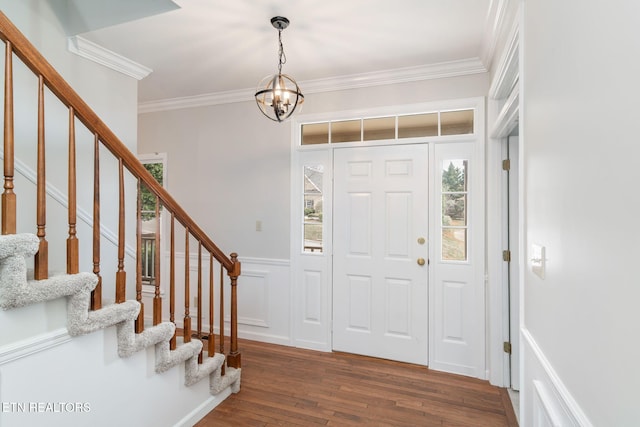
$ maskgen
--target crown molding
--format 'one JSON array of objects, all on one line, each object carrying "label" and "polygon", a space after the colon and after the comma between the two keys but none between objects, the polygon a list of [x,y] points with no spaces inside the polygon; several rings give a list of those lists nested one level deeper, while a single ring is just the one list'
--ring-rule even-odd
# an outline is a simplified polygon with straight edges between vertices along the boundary
[{"label": "crown molding", "polygon": [[499,63],[492,83],[489,92],[490,99],[503,99],[508,97],[514,87],[517,83],[519,78],[519,21],[515,19],[508,36],[505,49]]},{"label": "crown molding", "polygon": [[243,89],[237,90],[220,92],[184,97],[163,99],[155,101],[142,102],[138,104],[138,114],[170,110],[227,104],[231,103],[249,101],[253,99],[254,89]]},{"label": "crown molding", "polygon": [[327,92],[360,88],[404,83],[427,80],[460,76],[487,72],[487,69],[479,58],[470,58],[468,59],[445,62],[421,66],[400,68],[388,70],[357,74],[332,78],[312,80],[302,83],[305,93],[312,93]]},{"label": "crown molding", "polygon": [[501,32],[502,27],[504,26],[507,12],[507,8],[510,0],[491,0],[485,26],[484,36],[482,42],[480,58],[487,69],[490,69]]},{"label": "crown molding", "polygon": [[[453,61],[414,67],[410,67],[388,70],[298,82],[304,94],[328,92],[419,81],[483,73],[487,72],[487,68],[479,58],[471,58],[463,60]],[[243,89],[239,90],[211,93],[187,97],[173,98],[139,103],[138,110],[139,114],[169,110],[209,106],[254,100],[254,89]]]},{"label": "crown molding", "polygon": [[116,53],[105,48],[97,44],[78,36],[68,37],[67,47],[69,51],[82,57],[136,79],[140,80],[148,76],[153,70]]}]

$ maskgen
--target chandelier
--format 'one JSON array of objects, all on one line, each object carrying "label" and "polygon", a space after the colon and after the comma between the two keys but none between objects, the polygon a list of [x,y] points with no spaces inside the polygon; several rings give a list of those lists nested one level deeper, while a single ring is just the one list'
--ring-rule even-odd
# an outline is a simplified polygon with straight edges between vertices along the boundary
[{"label": "chandelier", "polygon": [[286,56],[284,52],[281,35],[283,30],[288,27],[289,23],[288,18],[277,16],[270,19],[272,26],[278,30],[279,51],[278,73],[264,78],[259,84],[256,91],[255,96],[258,107],[263,114],[270,119],[279,122],[285,121],[293,114],[298,106],[302,104],[304,100],[304,96],[295,80],[286,74],[282,74],[282,67],[286,62]]}]

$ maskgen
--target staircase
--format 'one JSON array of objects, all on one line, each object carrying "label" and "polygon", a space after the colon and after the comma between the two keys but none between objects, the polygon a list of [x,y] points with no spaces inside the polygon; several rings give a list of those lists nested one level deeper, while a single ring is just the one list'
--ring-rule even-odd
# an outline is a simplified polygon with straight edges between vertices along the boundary
[{"label": "staircase", "polygon": [[29,234],[0,235],[0,308],[8,310],[59,298],[67,297],[67,327],[71,336],[78,336],[116,325],[117,331],[118,353],[120,357],[127,357],[148,347],[155,346],[155,371],[161,373],[181,363],[185,363],[185,385],[191,385],[209,376],[211,393],[216,394],[230,386],[233,392],[238,392],[240,384],[240,369],[227,368],[225,376],[220,376],[225,359],[223,354],[215,354],[202,363],[198,363],[198,357],[203,349],[202,341],[198,340],[184,343],[175,350],[170,350],[170,342],[175,333],[175,325],[170,322],[163,322],[148,328],[139,334],[135,333],[135,323],[140,311],[140,304],[136,301],[128,301],[118,304],[112,304],[97,310],[90,310],[91,294],[99,280],[93,273],[62,274],[41,280],[28,280],[26,258],[33,256],[38,252],[40,242],[37,236]]},{"label": "staircase", "polygon": [[[0,238],[0,308],[10,313],[45,304],[66,301],[66,327],[68,335],[79,342],[91,334],[106,334],[96,342],[109,342],[108,331],[115,325],[117,355],[124,359],[145,358],[138,353],[148,354],[145,349],[153,349],[153,370],[159,375],[178,368],[185,386],[193,386],[208,377],[210,394],[215,396],[230,392],[237,393],[240,387],[241,359],[237,344],[237,280],[240,275],[240,264],[236,254],[225,255],[162,186],[158,184],[137,159],[10,21],[0,11],[0,39],[5,42],[4,69],[4,142],[3,146],[4,190],[2,197],[2,234]],[[48,222],[47,202],[51,202],[51,185],[47,179],[45,139],[45,92],[53,94],[68,111],[68,187],[64,196],[67,213],[63,227],[66,232],[66,262],[61,272],[53,273],[62,266],[50,261],[49,244],[49,229],[61,230],[61,224]],[[33,185],[20,188],[16,185],[16,147],[14,123],[14,58],[19,59],[37,79],[37,138]],[[156,211],[170,218],[168,287],[160,282],[160,258],[156,258],[152,319],[145,322],[141,265],[141,189],[144,185],[156,198]],[[90,177],[81,177],[82,182],[93,181],[90,252],[81,250],[77,218],[79,210],[76,129],[77,123],[93,135],[93,171]],[[6,402],[3,396],[10,395],[0,359],[0,424],[4,425],[9,415],[11,420],[21,420],[15,412],[28,412],[46,401]],[[113,184],[106,194],[117,194],[117,230],[110,242],[105,240],[105,225],[101,221],[101,194],[105,193],[106,184]],[[117,182],[101,182],[100,166],[106,151],[117,164]],[[177,278],[176,253],[176,235],[184,230],[184,278]],[[35,205],[35,234],[19,231],[18,222],[33,215],[23,213]],[[116,272],[105,272],[102,253],[111,246],[118,259],[109,261],[116,265]],[[190,294],[197,288],[197,328],[191,326]],[[197,279],[190,278],[192,247],[197,249]],[[179,318],[176,303],[184,304],[181,336],[176,335],[176,323]],[[218,297],[214,308],[215,266],[219,266],[220,278],[217,283]],[[135,239],[126,233],[126,224],[136,223]],[[163,297],[168,294],[169,313],[163,315]],[[136,272],[128,278],[126,268],[131,263],[132,257]],[[80,272],[80,265],[92,265],[92,272]],[[136,183],[136,197],[129,196],[132,181]],[[208,332],[203,325],[203,313],[208,313]],[[155,244],[159,248],[161,230],[158,226]],[[147,411],[153,411],[153,404],[169,405],[173,402],[153,402]],[[38,425],[58,425],[39,418]],[[136,218],[131,218],[131,204],[136,205]],[[229,323],[230,337],[225,337],[225,323]],[[229,321],[225,316],[225,303],[230,309]],[[74,421],[64,420],[59,425],[73,425]],[[230,298],[225,299],[224,288],[230,289]],[[230,341],[230,351],[225,351],[225,341]],[[84,419],[75,418],[79,425],[84,425]],[[105,361],[105,372],[113,368]],[[214,313],[219,315],[217,326],[214,321]],[[52,247],[59,247],[61,243],[52,241]],[[122,390],[134,386],[122,384]],[[135,240],[135,250],[129,247]],[[126,299],[134,293],[136,299]],[[48,369],[56,371],[53,363]]]}]

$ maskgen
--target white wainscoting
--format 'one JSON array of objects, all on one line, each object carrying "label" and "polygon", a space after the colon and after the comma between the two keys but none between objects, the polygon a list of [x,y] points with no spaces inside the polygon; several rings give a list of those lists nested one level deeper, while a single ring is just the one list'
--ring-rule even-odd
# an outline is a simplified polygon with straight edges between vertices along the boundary
[{"label": "white wainscoting", "polygon": [[[239,258],[241,265],[241,274],[238,280],[237,292],[238,296],[238,337],[247,339],[284,345],[292,345],[291,328],[291,307],[290,264],[289,260],[254,258]],[[176,251],[175,257],[176,273],[176,297],[174,319],[178,328],[182,328],[185,311],[184,302],[185,253]],[[190,252],[189,261],[190,301],[189,314],[192,320],[192,330],[196,329],[199,315],[196,301],[197,291],[198,255]],[[161,276],[161,296],[163,300],[162,319],[167,322],[170,318],[169,305],[169,255],[164,252]],[[202,292],[203,305],[202,320],[203,324],[202,329],[205,333],[209,331],[209,315],[207,310],[209,295],[209,274],[208,255],[203,255],[202,274],[203,287]],[[214,267],[214,333],[219,333],[219,267],[216,263]],[[230,292],[229,279],[225,272],[224,277],[224,289],[225,309],[224,313],[225,335],[230,333]],[[145,307],[145,324],[151,324],[154,291],[152,286],[146,286],[143,292],[143,300]]]},{"label": "white wainscoting", "polygon": [[520,396],[520,404],[521,412],[520,421],[522,427],[567,427],[571,426],[582,427],[592,427],[592,424],[557,374],[528,330],[524,327],[521,332],[522,337],[524,362],[523,379]]},{"label": "white wainscoting", "polygon": [[291,328],[291,298],[290,275],[290,262],[286,260],[281,260],[254,258],[241,258],[242,268],[242,273],[238,281],[238,337],[283,345],[292,345]]}]

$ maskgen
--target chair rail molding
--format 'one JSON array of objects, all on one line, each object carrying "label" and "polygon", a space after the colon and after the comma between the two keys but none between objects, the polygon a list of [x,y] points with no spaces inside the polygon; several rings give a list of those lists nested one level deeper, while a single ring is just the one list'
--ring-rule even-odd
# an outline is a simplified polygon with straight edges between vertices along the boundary
[{"label": "chair rail molding", "polygon": [[[531,405],[531,411],[540,410],[547,414],[552,421],[559,421],[558,425],[569,426],[593,427],[593,425],[580,406],[575,400],[530,332],[527,328],[521,327],[521,335],[524,339],[523,343],[529,348],[531,357],[537,366],[528,367],[524,380],[531,384],[523,383],[525,393],[521,398],[527,399],[524,406]],[[530,386],[531,397],[527,393]],[[528,380],[526,375],[532,375]],[[525,364],[527,358],[525,354]],[[536,408],[536,399],[538,400]]]},{"label": "chair rail molding", "polygon": [[45,351],[50,348],[63,344],[72,340],[72,338],[69,334],[67,328],[60,328],[53,331],[33,336],[21,341],[0,347],[0,366],[24,357],[40,352]]}]

